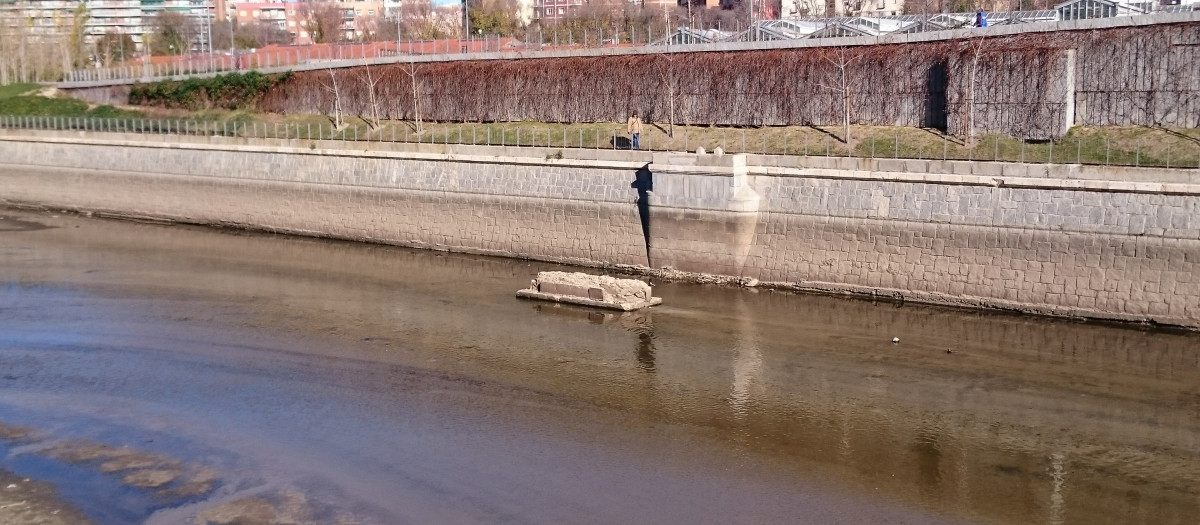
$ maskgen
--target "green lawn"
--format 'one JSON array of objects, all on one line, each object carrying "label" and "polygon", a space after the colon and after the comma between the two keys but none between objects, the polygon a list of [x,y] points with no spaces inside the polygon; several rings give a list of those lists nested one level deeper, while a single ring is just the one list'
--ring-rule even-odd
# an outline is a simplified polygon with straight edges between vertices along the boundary
[{"label": "green lawn", "polygon": [[38,90],[40,86],[36,84],[5,84],[0,86],[0,100],[25,94]]},{"label": "green lawn", "polygon": [[[850,144],[843,140],[842,126],[791,126],[748,128],[667,125],[647,122],[640,141],[644,150],[696,151],[700,146],[710,153],[719,147],[725,152],[794,155],[980,160],[1036,163],[1101,164],[1200,168],[1200,129],[1176,129],[1139,126],[1091,128],[1078,126],[1056,142],[1031,143],[1001,135],[986,135],[969,142],[932,129],[878,126],[850,126]],[[195,112],[149,108],[129,109],[99,106],[64,97],[49,98],[25,94],[38,88],[34,84],[0,86],[0,115],[31,117],[85,117],[107,120],[90,129],[165,129],[196,133],[279,138],[363,140],[391,142],[453,143],[532,146],[555,148],[614,148],[614,137],[618,146],[629,146],[623,122],[566,124],[531,122],[493,123],[443,123],[396,121],[369,122],[359,117],[344,117],[342,127],[335,129],[329,116],[260,114],[250,111],[207,110]]]},{"label": "green lawn", "polygon": [[136,118],[144,116],[144,112],[116,108],[108,105],[94,106],[83,101],[63,96],[47,97],[35,94],[42,88],[36,84],[8,84],[0,86],[0,115],[16,116],[63,117],[126,118]]}]

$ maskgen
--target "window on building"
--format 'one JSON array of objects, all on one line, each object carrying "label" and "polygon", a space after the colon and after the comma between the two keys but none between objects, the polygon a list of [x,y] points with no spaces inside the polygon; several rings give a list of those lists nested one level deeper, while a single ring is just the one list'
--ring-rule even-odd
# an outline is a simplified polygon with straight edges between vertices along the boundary
[{"label": "window on building", "polygon": [[559,9],[558,7],[558,13],[559,15],[563,15],[565,13],[565,9],[560,7]]}]

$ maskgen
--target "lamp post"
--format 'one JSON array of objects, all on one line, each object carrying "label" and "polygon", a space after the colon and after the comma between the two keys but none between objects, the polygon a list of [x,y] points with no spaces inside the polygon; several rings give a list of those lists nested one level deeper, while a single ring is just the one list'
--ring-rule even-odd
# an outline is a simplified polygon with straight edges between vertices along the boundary
[{"label": "lamp post", "polygon": [[238,61],[237,49],[236,45],[234,27],[234,20],[230,17],[229,24],[229,29],[230,41],[229,45],[231,61],[231,69],[240,70],[240,64]]},{"label": "lamp post", "polygon": [[207,2],[205,8],[205,16],[207,24],[207,33],[206,37],[208,46],[209,66],[209,71],[214,71],[213,42],[212,20],[215,15],[216,6],[214,4],[211,15]]}]

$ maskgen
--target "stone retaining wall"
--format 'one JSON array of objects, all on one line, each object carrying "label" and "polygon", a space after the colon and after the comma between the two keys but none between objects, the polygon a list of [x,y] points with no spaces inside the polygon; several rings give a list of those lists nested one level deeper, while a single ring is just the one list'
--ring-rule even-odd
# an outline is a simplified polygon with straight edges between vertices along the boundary
[{"label": "stone retaining wall", "polygon": [[[1076,166],[1045,167],[984,163],[909,163],[904,165],[807,159],[565,150],[566,159],[548,159],[540,149],[377,144],[363,152],[335,143],[296,143],[195,138],[165,145],[116,134],[33,135],[11,131],[0,138],[0,202],[159,218],[191,223],[217,224],[409,246],[598,265],[627,265],[756,279],[791,288],[893,297],[933,303],[1006,308],[1031,312],[1200,326],[1200,174],[1193,170],[1133,170],[1122,173]],[[643,181],[635,173],[644,168],[653,175]],[[840,162],[819,168],[806,164]]]}]

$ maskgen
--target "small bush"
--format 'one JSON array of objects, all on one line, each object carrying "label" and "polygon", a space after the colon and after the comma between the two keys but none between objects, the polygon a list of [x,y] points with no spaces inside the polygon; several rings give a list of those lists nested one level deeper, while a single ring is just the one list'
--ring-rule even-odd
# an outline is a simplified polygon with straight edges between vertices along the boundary
[{"label": "small bush", "polygon": [[93,108],[87,112],[87,116],[99,118],[140,118],[144,116],[143,112],[120,109],[109,105],[104,105]]},{"label": "small bush", "polygon": [[166,81],[149,84],[136,84],[131,88],[129,98],[131,104],[138,105],[192,110],[215,109],[254,109],[264,94],[276,84],[291,78],[292,73],[288,72],[280,75],[266,75],[256,72],[226,74],[207,78],[192,78],[181,81]]}]

